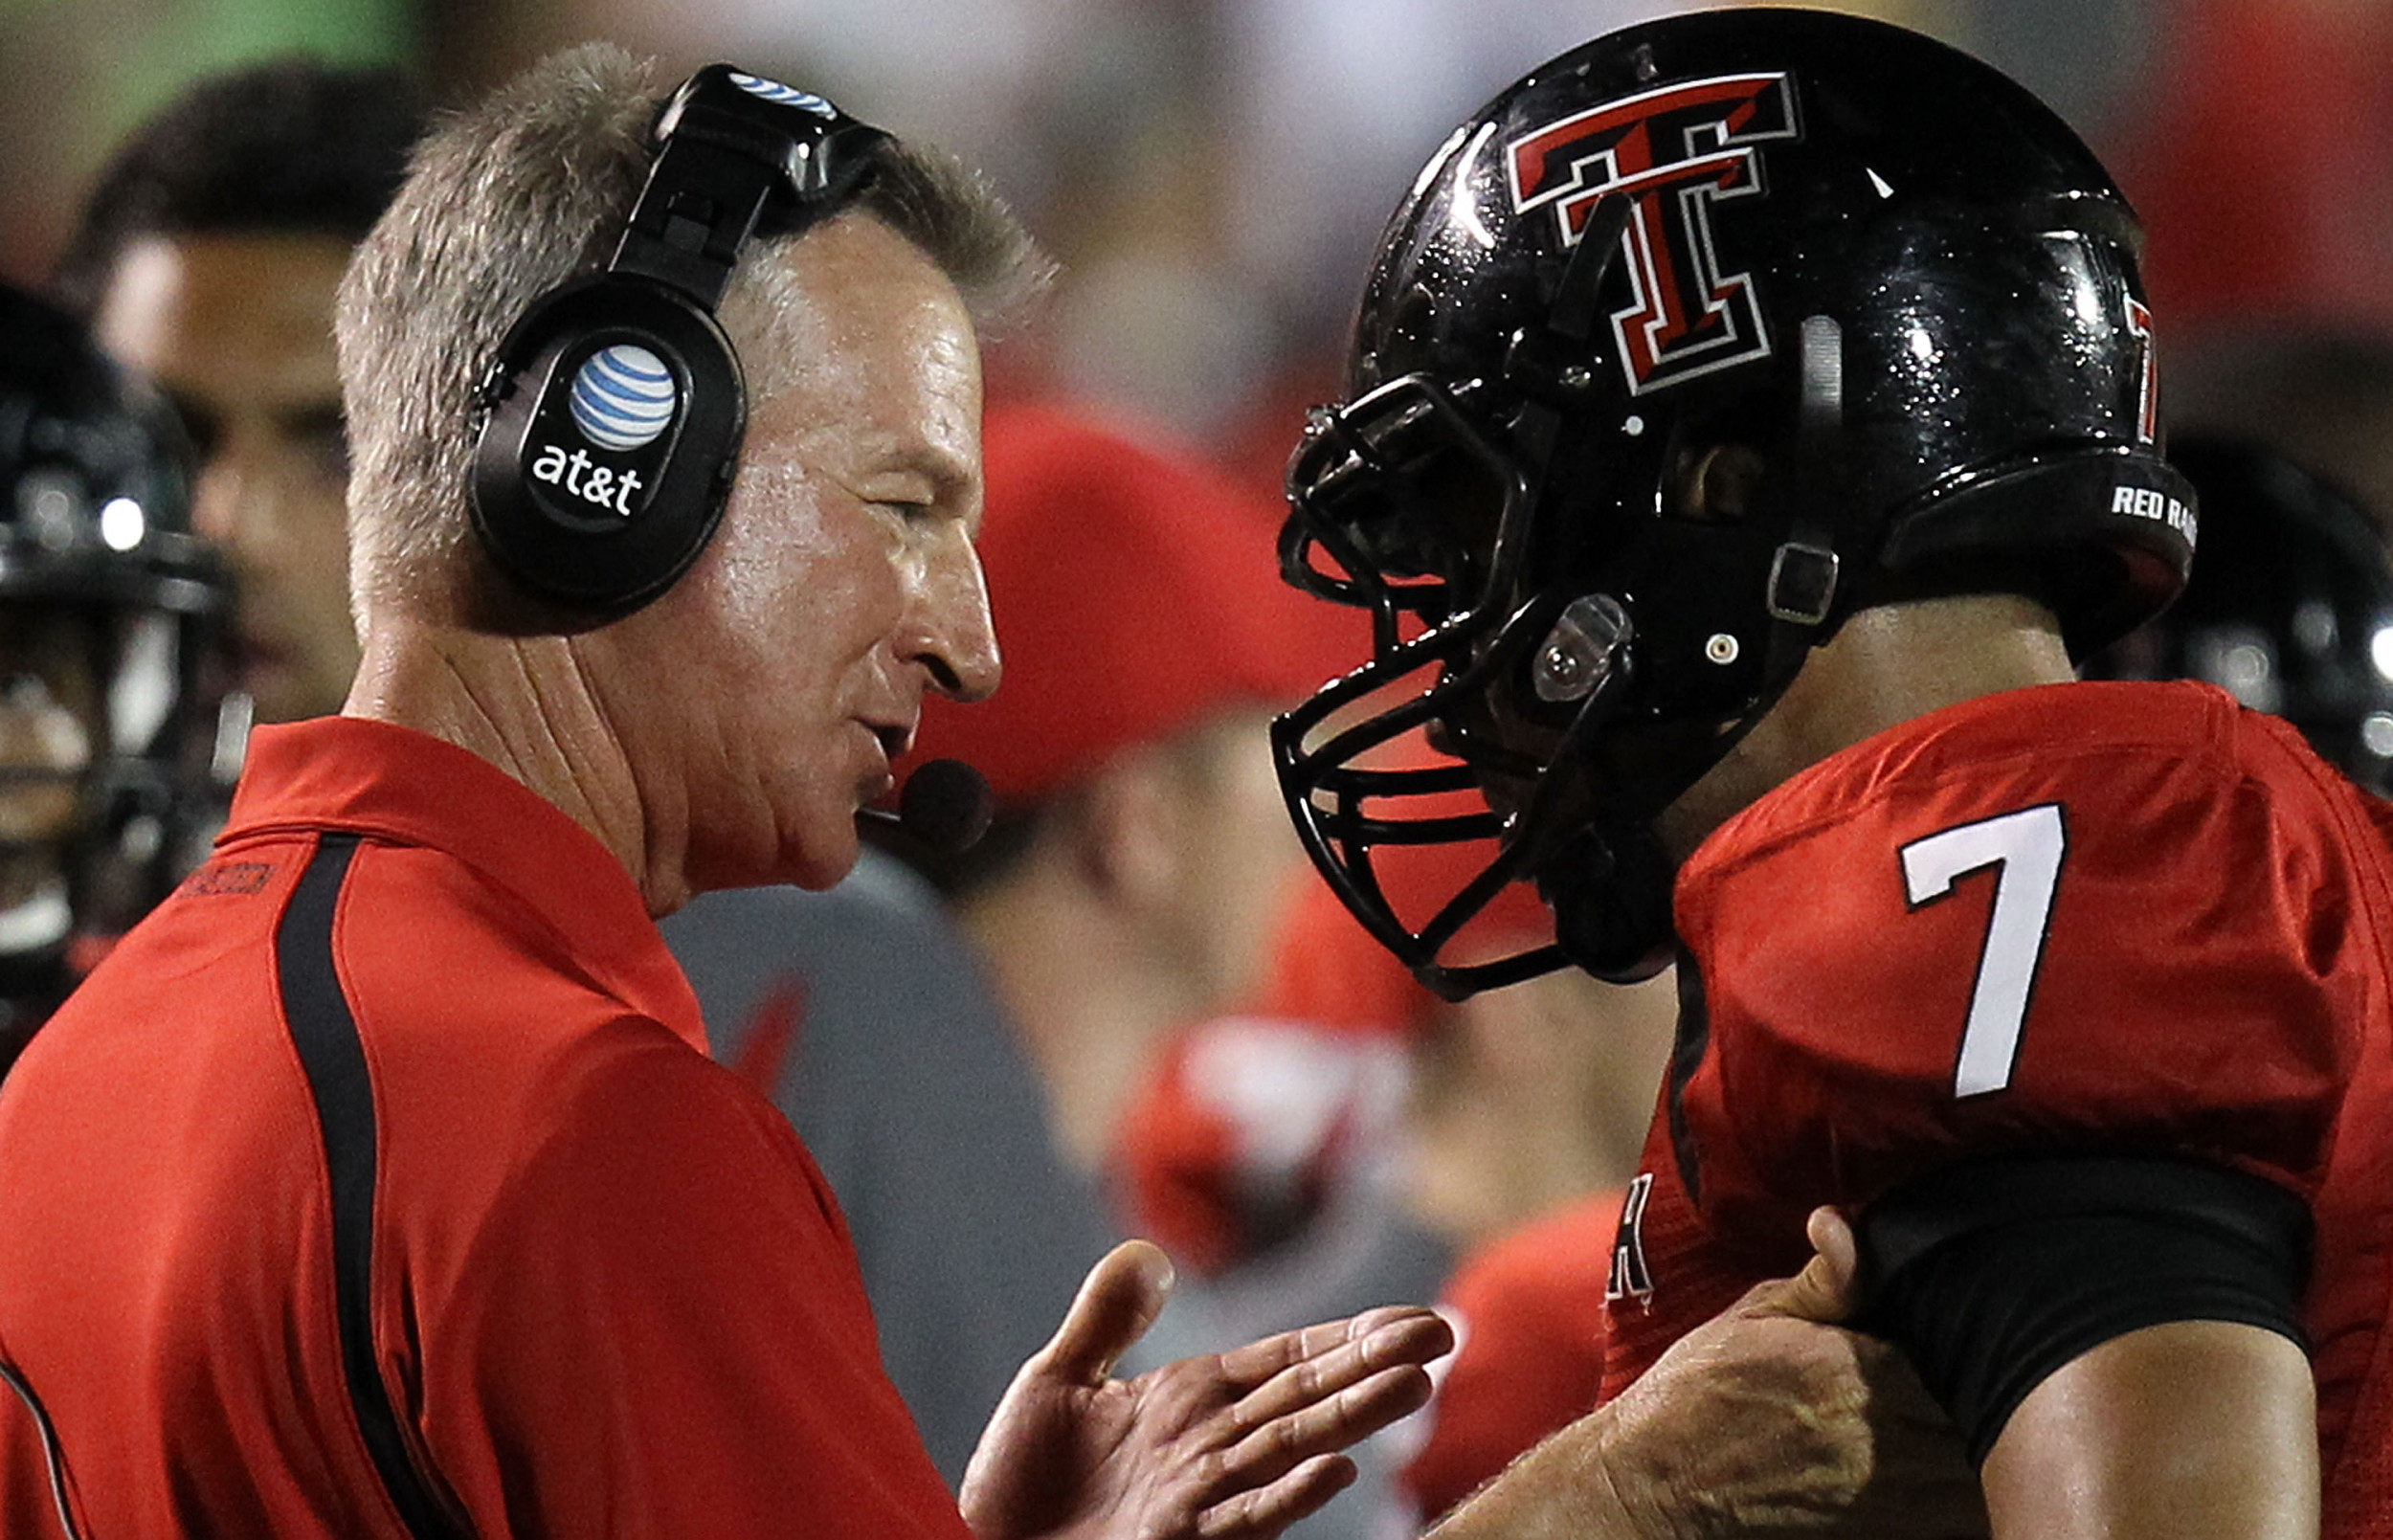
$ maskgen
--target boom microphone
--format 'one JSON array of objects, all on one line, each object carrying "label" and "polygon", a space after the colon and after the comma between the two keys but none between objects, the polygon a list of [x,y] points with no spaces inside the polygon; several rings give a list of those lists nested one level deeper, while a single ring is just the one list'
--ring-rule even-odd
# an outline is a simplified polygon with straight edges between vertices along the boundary
[{"label": "boom microphone", "polygon": [[986,834],[995,813],[995,799],[983,776],[962,761],[942,758],[928,761],[913,770],[901,789],[897,811],[868,807],[858,810],[858,818],[903,830],[906,836],[934,851],[951,855],[967,851]]}]

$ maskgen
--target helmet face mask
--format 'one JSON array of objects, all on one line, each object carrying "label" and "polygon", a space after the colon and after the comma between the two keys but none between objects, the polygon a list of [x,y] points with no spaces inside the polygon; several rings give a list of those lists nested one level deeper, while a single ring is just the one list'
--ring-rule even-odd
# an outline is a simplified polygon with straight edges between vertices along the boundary
[{"label": "helmet face mask", "polygon": [[1486,607],[1493,569],[1515,554],[1526,500],[1518,472],[1485,438],[1437,382],[1407,375],[1344,408],[1316,410],[1289,468],[1289,497],[1306,502],[1313,517],[1284,528],[1283,560],[1289,570],[1307,574],[1302,585],[1323,597],[1373,611],[1375,646],[1384,653],[1407,638],[1407,625],[1435,625],[1463,611]]},{"label": "helmet face mask", "polygon": [[[2046,602],[2078,651],[2113,636],[2167,602],[2191,554],[2191,493],[2158,458],[2148,315],[2141,301],[2133,214],[2093,158],[2044,106],[1982,64],[1902,30],[1844,16],[1770,9],[1676,16],[1600,38],[1532,72],[1454,133],[1395,213],[1362,299],[1344,406],[1316,413],[1290,466],[1284,568],[1291,583],[1375,614],[1375,659],[1283,721],[1277,739],[1284,788],[1307,847],[1351,908],[1433,989],[1455,995],[1572,960],[1607,978],[1642,977],[1668,960],[1670,878],[1653,822],[1766,714],[1810,652],[1857,608],[1943,594],[2015,591]],[[1472,914],[1512,881],[1533,881],[1557,914],[1557,945],[1490,963],[1466,944]],[[1488,860],[1458,896],[1399,915],[1378,868],[1410,845],[1483,840]]]},{"label": "helmet face mask", "polygon": [[[216,648],[231,588],[221,564],[190,532],[183,438],[165,402],[104,360],[75,322],[46,303],[1,286],[0,293],[0,842],[10,904],[33,898],[54,907],[62,888],[74,929],[101,935],[123,928],[162,897],[208,833],[238,755],[237,731],[228,747],[216,707],[229,677]],[[0,967],[0,999],[40,984],[22,968]]]},{"label": "helmet face mask", "polygon": [[94,657],[97,647],[96,617],[77,606],[0,605],[0,913],[19,900],[28,877],[56,882],[63,869],[63,852],[78,828],[83,795],[104,730]]}]

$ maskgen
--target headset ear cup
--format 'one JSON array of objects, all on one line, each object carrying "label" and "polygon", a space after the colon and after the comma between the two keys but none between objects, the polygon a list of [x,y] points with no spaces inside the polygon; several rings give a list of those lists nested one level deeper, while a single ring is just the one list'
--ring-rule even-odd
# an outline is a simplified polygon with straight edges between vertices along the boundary
[{"label": "headset ear cup", "polygon": [[697,558],[719,520],[745,433],[745,383],[735,351],[714,319],[695,302],[645,278],[604,273],[561,286],[535,301],[503,343],[486,392],[469,487],[474,526],[496,566],[526,592],[553,603],[615,615],[633,611],[661,593]]}]

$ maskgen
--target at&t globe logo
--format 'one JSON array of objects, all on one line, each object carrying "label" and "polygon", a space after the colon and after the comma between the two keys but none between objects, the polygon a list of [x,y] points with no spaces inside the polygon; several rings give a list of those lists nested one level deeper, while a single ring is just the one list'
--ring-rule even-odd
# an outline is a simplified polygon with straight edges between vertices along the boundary
[{"label": "at&t globe logo", "polygon": [[815,94],[798,90],[777,81],[739,72],[730,72],[728,78],[740,89],[765,100],[795,107],[825,119],[837,117],[836,109],[824,99]]},{"label": "at&t globe logo", "polygon": [[620,453],[639,448],[656,438],[670,423],[679,398],[670,371],[655,353],[635,344],[619,344],[592,354],[578,371],[570,394],[570,414],[586,438],[601,447]]},{"label": "at&t globe logo", "polygon": [[[679,405],[679,391],[671,370],[654,351],[636,344],[624,343],[603,348],[589,356],[575,375],[569,395],[570,415],[580,435],[591,446],[616,454],[628,454],[647,447],[671,426]],[[644,483],[637,469],[599,463],[586,450],[543,444],[530,470],[532,477],[597,507],[629,518],[632,500]]]}]

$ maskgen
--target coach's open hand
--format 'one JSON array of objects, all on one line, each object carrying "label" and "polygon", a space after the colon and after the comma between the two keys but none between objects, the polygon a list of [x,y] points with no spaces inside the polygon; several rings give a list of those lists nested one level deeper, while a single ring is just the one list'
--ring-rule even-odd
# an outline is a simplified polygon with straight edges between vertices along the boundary
[{"label": "coach's open hand", "polygon": [[967,1471],[960,1498],[964,1516],[980,1540],[1027,1540],[1031,1536],[1120,1537],[1125,1540],[1264,1540],[1318,1508],[1353,1478],[1353,1468],[1341,1450],[1425,1403],[1431,1387],[1422,1366],[1451,1349],[1452,1332],[1427,1309],[1390,1307],[1265,1339],[1224,1354],[1179,1360],[1129,1381],[1109,1377],[1112,1363],[1152,1325],[1172,1287],[1171,1264],[1153,1245],[1134,1240],[1116,1247],[1091,1271],[1052,1341],[1024,1365],[996,1410]]}]

